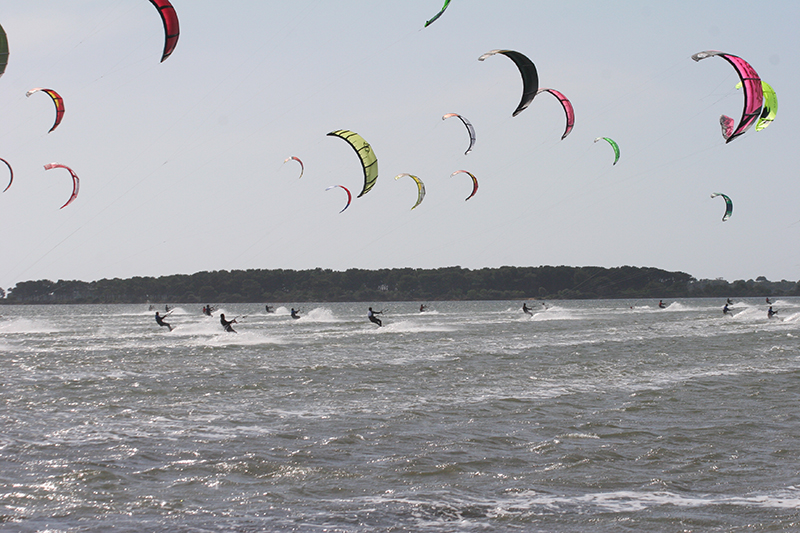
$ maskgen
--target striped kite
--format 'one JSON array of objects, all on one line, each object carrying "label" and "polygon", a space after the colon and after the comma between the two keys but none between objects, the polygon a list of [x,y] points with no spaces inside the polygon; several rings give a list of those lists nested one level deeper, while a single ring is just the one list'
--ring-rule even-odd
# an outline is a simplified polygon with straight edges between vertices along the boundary
[{"label": "striped kite", "polygon": [[732,118],[725,115],[720,116],[720,123],[722,127],[722,133],[727,143],[746,132],[756,121],[762,113],[763,97],[763,89],[760,77],[750,64],[738,56],[718,51],[703,51],[691,56],[694,61],[699,61],[706,58],[716,56],[722,57],[733,66],[740,78],[744,89],[744,105],[741,119],[737,127]]},{"label": "striped kite", "polygon": [[55,121],[48,133],[54,131],[59,124],[61,123],[65,110],[63,99],[57,92],[51,89],[41,88],[35,88],[30,90],[26,93],[26,97],[29,97],[36,92],[41,91],[46,93],[52,98],[56,111],[56,116]]},{"label": "striped kite", "polygon": [[347,130],[338,130],[328,133],[327,135],[341,138],[347,142],[356,152],[361,160],[364,176],[364,185],[362,190],[358,197],[359,198],[369,192],[375,184],[378,176],[378,170],[377,159],[370,145],[361,136],[354,132]]},{"label": "striped kite", "polygon": [[470,137],[470,143],[468,148],[465,152],[465,155],[470,153],[474,146],[476,139],[475,129],[469,120],[462,116],[458,114],[454,113],[449,113],[442,116],[442,120],[444,120],[453,117],[457,117],[460,119],[467,129]]},{"label": "striped kite", "polygon": [[163,22],[165,34],[165,44],[162,56],[161,62],[165,61],[173,52],[177,44],[180,32],[178,18],[175,10],[169,0],[149,0],[158,10]]},{"label": "striped kite", "polygon": [[712,193],[710,198],[714,198],[721,195],[724,199],[726,204],[726,210],[723,216],[722,220],[723,222],[727,220],[731,217],[733,210],[733,204],[731,200],[727,195],[720,193]]},{"label": "striped kite", "polygon": [[79,179],[73,170],[65,165],[58,163],[52,163],[44,165],[44,170],[49,170],[55,168],[62,168],[67,170],[70,174],[72,178],[73,182],[73,191],[70,197],[64,205],[62,205],[60,209],[62,209],[74,201],[77,197],[79,190]]},{"label": "striped kite", "polygon": [[399,179],[400,177],[407,176],[414,180],[417,186],[418,190],[418,197],[416,202],[411,210],[415,209],[422,201],[424,198],[426,193],[425,188],[423,183],[417,176],[406,173],[402,173],[396,176],[395,175],[395,180]]}]

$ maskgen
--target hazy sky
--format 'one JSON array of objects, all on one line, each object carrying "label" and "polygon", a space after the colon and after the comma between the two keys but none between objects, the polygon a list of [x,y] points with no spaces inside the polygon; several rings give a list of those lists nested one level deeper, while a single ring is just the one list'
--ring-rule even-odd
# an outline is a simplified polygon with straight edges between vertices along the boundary
[{"label": "hazy sky", "polygon": [[[441,8],[443,0],[247,0],[173,0],[182,31],[175,53],[160,64],[165,37],[158,13],[148,0],[27,0],[0,3],[0,21],[10,42],[10,62],[0,81],[0,155],[14,166],[15,182],[0,198],[0,225],[4,228],[0,261],[0,287],[31,279],[95,279],[239,269],[499,267],[503,265],[648,266],[684,271],[700,278],[797,280],[800,276],[800,141],[797,133],[800,78],[800,2],[773,1],[768,11],[750,1],[618,1],[453,0],[441,18],[423,30],[423,24]],[[741,117],[743,99],[734,69],[720,57],[693,62],[690,55],[713,48],[744,57],[777,92],[780,105],[776,121],[762,132],[751,131],[726,146],[720,132],[719,114]],[[545,93],[512,119],[523,88],[515,63],[500,54],[479,62],[479,55],[497,48],[517,50],[535,62],[541,85],[568,95],[576,110],[576,127],[563,142],[564,112],[555,98]],[[379,179],[370,193],[356,200],[364,180],[356,154],[344,141],[325,135],[334,129],[352,129],[369,141],[378,157]],[[66,111],[62,124],[50,134],[55,107],[43,92],[24,97],[31,87],[50,87],[64,96]],[[61,210],[72,189],[67,171],[42,169],[49,162],[66,163],[81,177],[80,196]],[[475,125],[478,143],[467,156],[468,132],[457,119],[441,120],[444,113],[461,113]],[[425,184],[428,196],[412,211],[417,189],[410,179],[393,180],[400,173],[416,174]],[[622,157],[615,167],[611,147],[593,139],[608,135],[619,143]],[[724,202],[712,192],[726,193],[734,202],[734,215],[723,224]],[[481,187],[470,201],[471,181],[459,168],[475,173]],[[348,186],[355,198],[342,214],[346,194],[334,184]],[[298,180],[299,166],[286,157],[302,158],[306,174]],[[0,190],[8,183],[0,167]]]}]

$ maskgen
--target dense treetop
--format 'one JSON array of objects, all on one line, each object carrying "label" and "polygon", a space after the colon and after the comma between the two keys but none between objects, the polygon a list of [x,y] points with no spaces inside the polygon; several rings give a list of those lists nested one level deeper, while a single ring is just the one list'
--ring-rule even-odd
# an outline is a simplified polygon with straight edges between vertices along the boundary
[{"label": "dense treetop", "polygon": [[244,270],[201,272],[193,274],[92,281],[42,280],[21,282],[9,289],[6,298],[0,291],[0,303],[132,303],[163,302],[180,303],[342,301],[400,301],[544,299],[730,297],[800,295],[800,284],[788,281],[772,282],[763,277],[748,281],[698,280],[684,272],[670,272],[656,268],[623,266],[613,268],[556,266],[487,268],[472,270],[456,266],[436,269],[401,268],[373,270],[351,269],[342,272],[319,268],[312,270]]}]

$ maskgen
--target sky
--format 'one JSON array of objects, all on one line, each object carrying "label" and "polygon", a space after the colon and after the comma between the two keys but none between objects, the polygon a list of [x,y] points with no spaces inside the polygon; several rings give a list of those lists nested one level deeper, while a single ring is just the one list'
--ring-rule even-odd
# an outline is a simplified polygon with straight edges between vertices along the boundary
[{"label": "sky", "polygon": [[[165,35],[159,13],[148,0],[30,0],[0,3],[0,23],[8,35],[10,57],[0,84],[0,156],[14,167],[14,182],[0,197],[0,226],[4,228],[0,261],[0,288],[28,280],[91,280],[243,269],[348,269],[531,266],[639,266],[686,272],[698,278],[800,280],[800,144],[797,132],[800,79],[800,2],[778,0],[766,12],[745,1],[610,1],[454,0],[437,22],[422,28],[442,7],[442,0],[258,0],[172,0],[182,29],[174,54],[160,64]],[[779,114],[769,127],[725,143],[718,124],[721,113],[740,119],[744,99],[734,69],[719,56],[692,62],[692,53],[718,49],[745,58],[778,94]],[[575,129],[562,141],[566,116],[556,98],[542,93],[519,116],[511,117],[523,93],[520,72],[506,55],[477,58],[492,49],[517,50],[537,66],[540,87],[556,88],[571,100],[576,113]],[[378,158],[379,178],[373,190],[357,199],[364,180],[357,154],[343,140],[325,135],[340,128],[357,132],[369,142]],[[49,134],[56,112],[46,93],[24,94],[35,86],[55,89],[64,99],[66,112],[59,127]],[[51,161],[68,165],[81,177],[79,198],[61,210],[73,187],[67,171],[42,168]],[[467,130],[457,119],[441,120],[445,113],[460,113],[474,124],[478,141],[469,155]],[[414,174],[423,181],[428,194],[417,208],[415,184],[400,173]],[[713,192],[726,193],[734,202],[733,216],[723,223],[724,201]],[[622,156],[614,166],[612,149],[596,137],[614,138]],[[347,194],[331,185],[343,185],[353,192],[353,203],[341,214]],[[475,174],[480,188],[470,201],[471,181],[461,170]],[[294,155],[306,165],[301,179],[296,161],[283,162]],[[0,186],[8,183],[0,167]]]}]

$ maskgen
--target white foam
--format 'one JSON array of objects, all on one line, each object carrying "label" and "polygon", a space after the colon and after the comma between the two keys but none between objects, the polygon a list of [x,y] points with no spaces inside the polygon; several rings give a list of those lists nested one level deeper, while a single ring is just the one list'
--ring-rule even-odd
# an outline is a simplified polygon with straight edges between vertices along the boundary
[{"label": "white foam", "polygon": [[10,334],[41,333],[53,333],[60,330],[54,327],[47,321],[22,317],[15,317],[8,319],[0,319],[0,333]]}]

